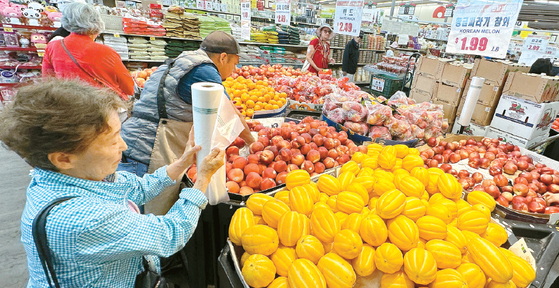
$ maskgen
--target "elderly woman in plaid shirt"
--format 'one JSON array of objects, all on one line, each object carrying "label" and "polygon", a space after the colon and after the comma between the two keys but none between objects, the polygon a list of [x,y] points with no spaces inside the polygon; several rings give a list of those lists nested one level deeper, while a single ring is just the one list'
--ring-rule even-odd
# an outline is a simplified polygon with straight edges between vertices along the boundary
[{"label": "elderly woman in plaid shirt", "polygon": [[197,182],[193,188],[182,190],[179,199],[165,216],[140,215],[137,208],[156,196],[166,187],[173,184],[195,160],[195,154],[201,147],[188,143],[184,154],[175,162],[141,178],[126,172],[115,173],[122,152],[128,148],[120,135],[120,122],[116,110],[123,105],[117,94],[108,90],[102,90],[71,80],[53,80],[20,88],[13,103],[0,114],[0,140],[10,149],[16,152],[34,168],[31,174],[32,179],[27,191],[27,200],[21,221],[22,239],[27,255],[29,278],[28,287],[49,287],[32,236],[32,222],[39,211],[54,199],[66,196],[77,196],[54,207],[47,219],[46,231],[48,243],[53,252],[54,266],[61,287],[133,287],[137,276],[141,271],[143,255],[167,257],[182,249],[195,230],[201,211],[206,206],[207,200],[204,194],[211,177],[223,163],[223,151],[215,150],[207,156],[199,169]]}]

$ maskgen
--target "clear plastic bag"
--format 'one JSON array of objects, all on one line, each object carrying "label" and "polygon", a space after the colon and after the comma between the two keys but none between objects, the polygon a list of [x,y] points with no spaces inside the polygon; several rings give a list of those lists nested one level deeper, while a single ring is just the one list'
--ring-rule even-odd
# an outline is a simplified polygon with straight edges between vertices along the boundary
[{"label": "clear plastic bag", "polygon": [[368,114],[366,122],[370,125],[383,125],[386,120],[392,116],[392,109],[389,107],[385,105],[379,104],[375,105],[367,103],[366,105]]},{"label": "clear plastic bag", "polygon": [[349,121],[346,121],[343,126],[358,134],[363,135],[367,135],[369,128],[367,124],[363,123],[357,123]]},{"label": "clear plastic bag", "polygon": [[373,139],[379,138],[383,139],[392,140],[392,137],[390,133],[388,128],[383,126],[371,126],[370,128],[368,137],[372,138]]},{"label": "clear plastic bag", "polygon": [[343,124],[345,117],[346,111],[342,108],[336,108],[336,109],[329,111],[325,112],[328,114],[326,114],[329,119],[339,124]]}]

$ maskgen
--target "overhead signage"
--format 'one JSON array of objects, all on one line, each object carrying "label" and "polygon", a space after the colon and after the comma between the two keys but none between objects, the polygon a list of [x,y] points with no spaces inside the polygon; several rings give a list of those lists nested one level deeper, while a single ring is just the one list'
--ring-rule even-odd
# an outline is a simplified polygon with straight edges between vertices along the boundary
[{"label": "overhead signage", "polygon": [[446,52],[457,54],[469,54],[499,58],[505,58],[513,31],[523,2],[522,0],[459,0],[456,6],[449,37]]},{"label": "overhead signage", "polygon": [[363,0],[359,1],[347,0],[338,0],[336,3],[335,17],[334,22],[334,33],[355,36],[359,36],[361,25],[364,2]]},{"label": "overhead signage", "polygon": [[246,40],[250,40],[251,22],[251,1],[249,0],[241,0],[241,39]]},{"label": "overhead signage", "polygon": [[531,65],[539,58],[554,58],[549,56],[546,57],[546,51],[548,44],[549,40],[549,36],[528,35],[525,40],[524,44],[521,51],[522,53],[519,60],[519,63],[523,63],[527,65]]},{"label": "overhead signage", "polygon": [[275,14],[275,22],[276,24],[285,25],[290,25],[291,15],[291,1],[289,0],[276,0],[276,2],[275,7],[276,5]]}]

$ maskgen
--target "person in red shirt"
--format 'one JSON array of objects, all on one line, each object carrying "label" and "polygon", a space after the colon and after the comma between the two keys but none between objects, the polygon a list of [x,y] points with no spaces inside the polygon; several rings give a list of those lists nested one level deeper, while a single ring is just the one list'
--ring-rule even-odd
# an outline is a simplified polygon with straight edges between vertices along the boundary
[{"label": "person in red shirt", "polygon": [[78,78],[96,87],[107,87],[113,90],[124,100],[128,100],[128,96],[134,94],[134,82],[129,72],[122,62],[118,53],[108,46],[94,42],[98,35],[105,28],[99,12],[93,6],[85,3],[76,2],[66,5],[61,21],[64,28],[72,33],[62,40],[51,41],[46,48],[42,66],[42,77],[54,77],[66,79]]},{"label": "person in red shirt", "polygon": [[329,25],[326,24],[321,26],[316,30],[317,38],[313,39],[310,43],[307,51],[306,60],[311,64],[307,71],[318,74],[319,71],[328,68],[328,63],[334,64],[336,62],[330,56],[330,46],[329,41],[333,38],[334,34],[333,31]]}]

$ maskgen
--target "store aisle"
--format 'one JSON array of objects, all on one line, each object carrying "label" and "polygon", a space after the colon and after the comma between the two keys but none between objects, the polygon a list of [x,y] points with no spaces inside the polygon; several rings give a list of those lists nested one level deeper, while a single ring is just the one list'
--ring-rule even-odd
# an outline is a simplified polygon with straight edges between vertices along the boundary
[{"label": "store aisle", "polygon": [[25,203],[25,192],[30,180],[28,175],[30,168],[21,158],[14,153],[0,146],[0,244],[0,263],[4,264],[0,272],[1,287],[25,287],[28,279],[28,273],[26,265],[26,257],[24,249],[20,241],[20,219]]}]

